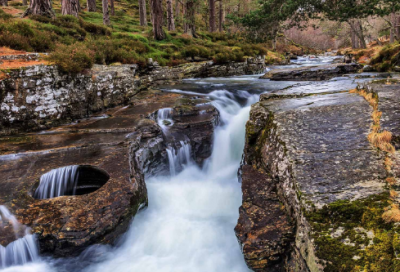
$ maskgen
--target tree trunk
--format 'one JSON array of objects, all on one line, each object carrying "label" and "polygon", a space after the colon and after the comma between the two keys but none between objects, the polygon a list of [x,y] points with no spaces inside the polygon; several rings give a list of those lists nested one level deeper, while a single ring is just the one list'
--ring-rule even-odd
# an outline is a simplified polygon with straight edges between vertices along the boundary
[{"label": "tree trunk", "polygon": [[147,26],[147,17],[146,4],[146,0],[139,0],[139,8],[140,24],[142,26]]},{"label": "tree trunk", "polygon": [[186,26],[185,33],[190,35],[196,38],[197,36],[196,32],[195,19],[195,5],[194,1],[196,0],[187,0],[186,3]]},{"label": "tree trunk", "polygon": [[399,40],[400,38],[400,15],[397,16],[396,25],[396,32],[397,40]]},{"label": "tree trunk", "polygon": [[28,5],[28,4],[27,0],[23,0],[23,4],[24,6]]},{"label": "tree trunk", "polygon": [[110,1],[109,5],[110,3],[110,13],[113,17],[115,15],[114,0],[108,0]]},{"label": "tree trunk", "polygon": [[55,16],[54,10],[52,9],[52,5],[50,0],[31,0],[29,8],[25,11],[22,17],[25,17],[31,15],[39,15],[54,18]]},{"label": "tree trunk", "polygon": [[8,0],[0,0],[1,7],[2,6],[8,6]]},{"label": "tree trunk", "polygon": [[62,6],[61,11],[62,9],[62,15],[71,15],[77,17],[78,17],[79,11],[79,0],[62,0]]},{"label": "tree trunk", "polygon": [[223,19],[224,15],[223,4],[222,0],[218,1],[220,2],[219,9],[219,32],[223,32]]},{"label": "tree trunk", "polygon": [[87,5],[89,13],[90,12],[95,12],[96,10],[96,0],[87,0]]},{"label": "tree trunk", "polygon": [[179,0],[175,0],[175,23],[178,24],[180,19],[180,9]]},{"label": "tree trunk", "polygon": [[102,4],[103,18],[103,24],[108,26],[109,24],[110,26],[110,21],[108,5],[108,0],[102,0]]},{"label": "tree trunk", "polygon": [[356,31],[358,37],[360,42],[360,46],[362,49],[366,49],[367,48],[365,39],[363,30],[362,26],[362,22],[358,20],[357,23],[358,31]]},{"label": "tree trunk", "polygon": [[175,26],[174,15],[173,11],[172,0],[167,0],[167,20],[168,30],[171,31],[175,31]]},{"label": "tree trunk", "polygon": [[394,43],[395,39],[396,31],[396,24],[397,22],[396,17],[396,13],[395,11],[391,13],[391,18],[390,23],[391,21],[390,36],[390,43]]},{"label": "tree trunk", "polygon": [[165,39],[165,34],[162,28],[163,24],[163,15],[162,4],[162,0],[150,0],[153,14],[153,25],[154,39],[157,40],[161,40]]},{"label": "tree trunk", "polygon": [[352,47],[353,49],[357,49],[358,47],[358,42],[357,37],[355,31],[354,21],[350,22],[349,21],[351,36],[351,41]]},{"label": "tree trunk", "polygon": [[149,0],[149,4],[150,18],[150,22],[153,23],[154,15],[153,11],[152,2],[151,1],[153,0]]},{"label": "tree trunk", "polygon": [[216,31],[215,14],[215,0],[209,0],[209,30],[210,32],[214,32]]}]

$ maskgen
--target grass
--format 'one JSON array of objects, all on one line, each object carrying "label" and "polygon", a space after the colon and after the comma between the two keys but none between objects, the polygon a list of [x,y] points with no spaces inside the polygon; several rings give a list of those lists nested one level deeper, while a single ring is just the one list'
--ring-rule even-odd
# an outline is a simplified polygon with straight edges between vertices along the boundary
[{"label": "grass", "polygon": [[[33,16],[24,19],[13,17],[0,9],[0,45],[29,52],[45,52],[50,53],[50,60],[60,67],[65,73],[77,73],[89,67],[82,60],[87,58],[89,66],[93,64],[110,64],[114,63],[137,64],[144,69],[147,64],[147,59],[151,58],[162,66],[173,66],[193,61],[206,60],[213,60],[217,63],[240,62],[244,61],[246,57],[254,57],[258,55],[275,56],[268,59],[268,62],[277,63],[283,60],[283,55],[269,52],[267,44],[251,44],[238,34],[212,33],[203,30],[206,26],[199,25],[198,38],[191,37],[183,33],[181,23],[177,24],[177,30],[170,32],[166,31],[167,38],[162,41],[155,41],[152,37],[152,25],[145,27],[139,25],[138,10],[137,4],[126,0],[122,0],[115,3],[116,15],[111,17],[111,27],[105,27],[102,21],[101,4],[97,8],[97,12],[80,11],[79,18],[71,16],[62,16],[60,12],[61,8],[60,3],[54,1],[54,9],[56,13],[56,19],[39,16]],[[77,47],[83,52],[79,57],[75,56]],[[73,54],[70,59],[66,59],[66,53]],[[27,7],[17,6],[22,11]]]},{"label": "grass", "polygon": [[[379,100],[377,95],[371,91],[367,91],[362,88],[358,87],[350,91],[350,93],[355,93],[363,96],[366,101],[373,107],[372,117],[373,121],[372,130],[367,137],[369,142],[375,147],[384,152],[385,156],[384,165],[387,172],[390,176],[386,180],[390,188],[398,183],[391,173],[392,170],[393,162],[391,155],[395,153],[396,150],[392,143],[393,136],[391,132],[385,130],[381,132],[380,120],[382,116],[382,112],[378,111],[378,106]],[[392,203],[390,207],[386,208],[385,212],[383,213],[382,218],[386,223],[395,223],[400,222],[400,210],[397,204]],[[398,194],[395,190],[390,190],[390,197],[393,202],[397,198]]]}]

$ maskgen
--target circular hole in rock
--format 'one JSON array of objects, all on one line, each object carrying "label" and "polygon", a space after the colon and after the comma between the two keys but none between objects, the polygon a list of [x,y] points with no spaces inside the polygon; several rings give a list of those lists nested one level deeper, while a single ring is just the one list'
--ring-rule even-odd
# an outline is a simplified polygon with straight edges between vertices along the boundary
[{"label": "circular hole in rock", "polygon": [[40,182],[34,186],[34,190],[33,197],[37,199],[47,199],[62,196],[83,195],[91,193],[99,189],[106,184],[110,177],[106,171],[89,165],[72,165],[51,170],[40,177]]}]

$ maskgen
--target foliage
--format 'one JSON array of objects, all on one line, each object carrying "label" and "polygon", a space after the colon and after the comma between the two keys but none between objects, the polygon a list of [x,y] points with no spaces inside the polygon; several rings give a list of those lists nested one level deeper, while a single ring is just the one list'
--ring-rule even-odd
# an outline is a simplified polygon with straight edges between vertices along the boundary
[{"label": "foliage", "polygon": [[86,47],[84,44],[78,43],[74,43],[76,44],[70,45],[57,44],[57,49],[48,56],[48,60],[55,63],[59,68],[62,72],[71,73],[77,73],[81,72],[85,69],[91,68],[93,64],[93,58],[94,52]]},{"label": "foliage", "polygon": [[277,34],[284,29],[290,28],[294,26],[301,27],[311,18],[314,16],[314,12],[318,12],[319,1],[309,0],[288,0],[284,1],[280,0],[265,0],[267,1],[262,1],[259,8],[246,14],[245,16],[241,17],[229,16],[233,21],[242,25],[248,30],[249,37],[253,40],[258,41],[263,41],[276,38]]}]

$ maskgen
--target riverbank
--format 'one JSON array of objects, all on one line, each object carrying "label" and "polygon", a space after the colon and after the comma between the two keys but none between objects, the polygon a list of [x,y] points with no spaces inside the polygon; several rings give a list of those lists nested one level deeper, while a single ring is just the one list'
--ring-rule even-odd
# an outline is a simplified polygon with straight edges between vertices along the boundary
[{"label": "riverbank", "polygon": [[94,113],[116,106],[132,103],[138,93],[161,84],[176,84],[185,78],[221,77],[262,73],[265,69],[265,59],[263,55],[255,58],[247,58],[245,62],[222,64],[223,65],[214,64],[212,61],[186,64],[175,67],[162,67],[149,59],[149,68],[145,71],[139,71],[138,65],[116,65],[112,66],[96,65],[91,69],[75,75],[62,73],[55,65],[36,65],[5,70],[3,78],[0,82],[0,135],[8,135],[28,131],[42,130],[88,116]]}]

